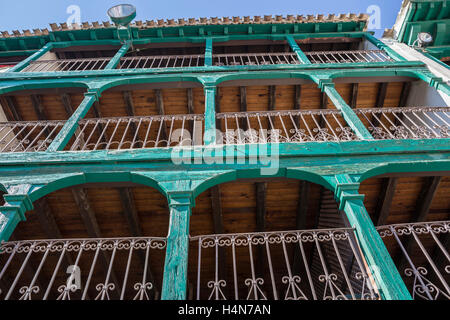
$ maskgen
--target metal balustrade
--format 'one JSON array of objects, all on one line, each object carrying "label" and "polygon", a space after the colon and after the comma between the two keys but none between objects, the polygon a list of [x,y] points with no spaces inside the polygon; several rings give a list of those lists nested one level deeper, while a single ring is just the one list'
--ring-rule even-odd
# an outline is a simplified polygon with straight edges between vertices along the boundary
[{"label": "metal balustrade", "polygon": [[74,141],[69,150],[77,150],[81,151],[90,150],[99,150],[103,149],[107,150],[118,149],[116,150],[180,146],[201,145],[203,140],[203,115],[193,114],[189,115],[169,115],[161,116],[102,118],[88,119],[84,119],[79,122],[79,128],[75,135]]},{"label": "metal balustrade", "polygon": [[379,108],[355,109],[355,112],[370,132],[375,139],[429,139],[450,138],[450,107],[404,107],[402,108]]},{"label": "metal balustrade", "polygon": [[[205,63],[205,55],[166,55],[164,56],[147,56],[125,57],[121,58],[117,68],[122,70],[129,69],[175,68],[188,67],[202,67]],[[290,52],[283,52],[279,53],[251,53],[217,54],[213,54],[213,66],[259,65],[296,64],[302,63],[297,57],[296,53]],[[21,72],[44,72],[67,71],[80,71],[103,70],[112,58],[106,57],[103,58],[60,59],[31,61]],[[312,63],[344,63],[367,62],[382,62],[393,61],[383,50],[359,50],[355,51],[330,51],[304,52]]]},{"label": "metal balustrade", "polygon": [[[276,143],[333,142],[360,140],[344,120],[340,110],[329,109],[325,110],[298,110],[216,113],[217,127],[217,143],[230,145],[235,144]],[[65,150],[75,151],[102,150],[118,150],[148,148],[164,148],[178,146],[203,145],[204,114],[189,114],[187,115],[164,115],[84,119],[79,122],[79,126]],[[450,107],[407,107],[403,108],[377,108],[357,109],[353,110],[375,139],[429,139],[450,138]],[[28,122],[10,122],[0,123],[0,152],[22,152],[45,151],[64,125],[66,121],[32,121]]]},{"label": "metal balustrade", "polygon": [[[270,300],[368,300],[380,299],[379,293],[367,263],[364,259],[356,239],[354,230],[349,227],[339,229],[310,230],[211,235],[191,237],[190,253],[197,262],[195,269],[196,278],[191,280],[195,285],[195,300],[223,300],[227,299]],[[295,267],[296,261],[299,267]]]},{"label": "metal balustrade", "polygon": [[203,55],[168,55],[164,56],[147,56],[129,57],[125,57],[121,59],[117,69],[140,69],[163,68],[169,68],[192,67],[199,67],[204,66],[205,60]]},{"label": "metal balustrade", "polygon": [[450,299],[450,258],[449,251],[450,221],[440,221],[438,222],[399,224],[377,227],[378,230],[393,258],[398,257],[397,261],[397,267],[414,299],[435,300]]},{"label": "metal balustrade", "polygon": [[383,50],[356,50],[354,51],[318,51],[304,52],[307,57],[311,63],[315,64],[322,63],[356,63],[361,62],[365,63],[372,62],[393,62],[394,60],[389,57]]},{"label": "metal balustrade", "polygon": [[81,239],[55,240],[36,240],[7,242],[0,244],[0,299],[8,300],[142,300],[157,299],[161,285],[166,242],[166,238],[143,237],[136,238]]},{"label": "metal balustrade", "polygon": [[265,65],[288,64],[301,64],[297,57],[296,53],[291,53],[288,52],[284,53],[266,53],[228,54],[213,54],[213,66],[232,66],[239,65],[243,66],[248,65]]},{"label": "metal balustrade", "polygon": [[45,151],[64,125],[66,121],[35,121],[31,122],[12,122],[0,123],[0,152],[28,152]]},{"label": "metal balustrade", "polygon": [[81,71],[102,70],[106,67],[109,62],[111,58],[84,58],[80,59],[71,59],[49,60],[43,60],[31,61],[29,65],[20,72],[55,72],[59,71],[63,72],[68,71]]},{"label": "metal balustrade", "polygon": [[225,144],[275,143],[290,142],[294,142],[299,143],[303,142],[324,141],[345,141],[358,140],[358,138],[344,120],[339,110],[301,110],[279,111],[248,112],[228,113],[222,113],[215,115],[220,124],[220,129],[223,130],[223,136],[218,139]]}]

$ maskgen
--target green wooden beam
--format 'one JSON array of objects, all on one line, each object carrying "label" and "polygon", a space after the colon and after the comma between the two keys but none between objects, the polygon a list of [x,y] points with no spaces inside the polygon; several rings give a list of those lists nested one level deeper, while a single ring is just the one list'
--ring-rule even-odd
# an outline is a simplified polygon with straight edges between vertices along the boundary
[{"label": "green wooden beam", "polygon": [[205,53],[204,58],[205,62],[205,66],[212,66],[213,64],[213,39],[211,38],[207,38],[206,40]]},{"label": "green wooden beam", "polygon": [[205,121],[204,144],[207,145],[211,145],[216,143],[216,114],[215,110],[216,90],[216,86],[208,85],[204,85],[205,99]]},{"label": "green wooden beam", "polygon": [[10,72],[19,72],[25,68],[31,63],[29,62],[35,61],[44,55],[48,52],[53,48],[53,44],[52,43],[48,43],[42,48],[38,51],[12,68],[7,71]]},{"label": "green wooden beam", "polygon": [[381,50],[385,51],[390,57],[396,61],[406,61],[408,60],[387,45],[369,33],[365,33],[363,37]]},{"label": "green wooden beam", "polygon": [[354,112],[351,107],[347,105],[335,88],[333,83],[327,82],[319,81],[319,85],[324,93],[325,92],[330,99],[334,104],[336,108],[342,112],[342,116],[349,126],[355,133],[360,139],[368,140],[372,140],[374,139],[370,133],[359,118]]},{"label": "green wooden beam", "polygon": [[355,230],[358,242],[369,265],[371,271],[382,296],[385,300],[413,300],[401,277],[392,259],[379,234],[375,228],[365,207],[363,202],[364,196],[358,194],[359,184],[354,182],[348,175],[338,175],[334,177],[335,191],[335,196],[340,204],[340,210],[344,210],[351,226]]},{"label": "green wooden beam", "polygon": [[300,48],[294,39],[292,35],[287,35],[286,38],[292,50],[296,53],[298,60],[304,64],[311,64],[310,60],[307,57]]},{"label": "green wooden beam", "polygon": [[169,231],[167,239],[166,254],[164,269],[164,275],[161,300],[186,300],[187,277],[189,238],[189,223],[191,212],[193,206],[192,193],[179,191],[181,192],[173,192],[168,194],[169,207],[170,211],[170,218]]},{"label": "green wooden beam", "polygon": [[128,51],[133,42],[130,41],[126,41],[126,42],[118,51],[114,56],[109,62],[107,66],[103,69],[107,70],[116,69],[116,68],[120,62],[120,60]]},{"label": "green wooden beam", "polygon": [[53,141],[48,148],[47,152],[59,151],[63,150],[79,126],[78,122],[85,116],[94,103],[94,102],[98,100],[97,91],[88,91],[85,95],[85,97],[77,109],[67,121]]}]

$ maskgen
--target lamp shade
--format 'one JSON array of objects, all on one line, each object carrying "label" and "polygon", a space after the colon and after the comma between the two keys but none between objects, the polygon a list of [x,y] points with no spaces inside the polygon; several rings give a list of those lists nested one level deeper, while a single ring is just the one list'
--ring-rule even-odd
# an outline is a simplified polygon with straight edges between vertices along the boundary
[{"label": "lamp shade", "polygon": [[113,7],[108,10],[107,14],[116,25],[125,26],[129,25],[132,20],[136,17],[136,9],[133,5],[127,4],[121,4]]}]

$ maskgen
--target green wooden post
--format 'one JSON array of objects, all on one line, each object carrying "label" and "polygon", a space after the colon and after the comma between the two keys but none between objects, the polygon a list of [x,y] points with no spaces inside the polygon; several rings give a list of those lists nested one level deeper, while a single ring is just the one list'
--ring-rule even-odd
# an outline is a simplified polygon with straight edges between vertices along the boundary
[{"label": "green wooden post", "polygon": [[51,43],[47,43],[47,44],[35,53],[12,68],[7,71],[10,72],[19,72],[25,68],[31,63],[29,62],[35,61],[51,50],[53,48],[53,44]]},{"label": "green wooden post", "polygon": [[59,151],[63,150],[75,132],[78,127],[78,123],[87,113],[91,107],[98,98],[98,94],[96,90],[90,89],[86,94],[85,92],[85,97],[77,109],[67,121],[61,130],[50,145],[46,151],[49,152]]},{"label": "green wooden post", "polygon": [[213,64],[213,40],[212,38],[208,38],[206,39],[205,56],[205,66],[212,66]]},{"label": "green wooden post", "polygon": [[189,224],[191,212],[194,203],[192,192],[179,191],[168,194],[170,213],[169,234],[168,232],[164,271],[164,275],[161,300],[186,300],[187,277],[189,238]]},{"label": "green wooden post", "polygon": [[364,195],[358,195],[359,183],[354,183],[348,175],[335,175],[335,196],[340,205],[339,209],[344,211],[352,228],[355,229],[357,238],[366,259],[372,272],[383,299],[392,300],[413,300],[401,277],[383,241],[375,228],[363,203]]},{"label": "green wooden post", "polygon": [[379,40],[369,33],[365,33],[364,38],[373,44],[378,48],[381,50],[385,51],[391,58],[397,61],[408,61],[404,57],[399,54],[393,49],[381,41]]},{"label": "green wooden post", "polygon": [[3,196],[5,200],[5,205],[0,207],[0,243],[3,241],[8,241],[19,222],[26,221],[25,212],[33,209],[33,205],[28,195],[7,194]]},{"label": "green wooden post", "polygon": [[337,91],[334,86],[334,84],[331,79],[321,79],[317,81],[321,90],[326,93],[337,109],[341,111],[344,119],[353,131],[354,131],[358,138],[365,140],[375,140],[370,133],[352,109],[351,107],[346,104],[346,103]]},{"label": "green wooden post", "polygon": [[207,145],[216,144],[216,114],[215,109],[216,89],[216,85],[204,85],[205,99],[205,121],[204,144]]},{"label": "green wooden post", "polygon": [[116,69],[117,65],[119,64],[120,60],[128,51],[132,43],[131,41],[126,41],[126,42],[118,51],[110,61],[106,67],[103,69],[106,70]]},{"label": "green wooden post", "polygon": [[298,59],[304,64],[311,64],[310,60],[307,57],[300,48],[297,44],[295,40],[292,35],[287,35],[286,38],[291,48],[296,54]]}]

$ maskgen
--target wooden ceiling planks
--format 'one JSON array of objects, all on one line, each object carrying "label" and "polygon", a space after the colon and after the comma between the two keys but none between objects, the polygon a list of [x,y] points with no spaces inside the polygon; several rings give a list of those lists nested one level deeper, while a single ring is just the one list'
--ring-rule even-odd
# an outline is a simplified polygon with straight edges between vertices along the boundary
[{"label": "wooden ceiling planks", "polygon": [[[271,86],[263,85],[246,86],[247,111],[266,111],[271,109],[271,99],[273,110],[293,110],[298,108],[302,110],[319,109],[323,106],[321,90],[315,84],[302,84],[299,91],[296,85],[276,85],[271,98]],[[23,121],[34,121],[44,117],[49,120],[64,120],[68,118],[67,108],[62,97],[65,95],[70,98],[72,108],[76,108],[83,101],[83,93],[41,93],[37,92],[35,96],[39,96],[41,115],[36,114],[36,100],[29,95],[17,94],[13,95],[14,109]],[[165,114],[169,115],[178,114],[188,114],[192,111],[196,114],[203,114],[205,100],[203,88],[163,88],[161,92]],[[116,89],[103,92],[97,107],[100,115],[104,117],[120,117],[130,115],[127,108],[127,101],[124,97],[122,91]],[[134,115],[139,116],[159,115],[155,90],[151,89],[147,90],[140,89],[130,91],[130,98],[133,103]],[[380,89],[380,83],[359,83],[355,102],[356,108],[375,107],[379,101]],[[218,99],[221,112],[239,112],[241,108],[240,88],[236,86],[228,87],[220,87]],[[396,107],[401,101],[401,95],[404,91],[404,82],[390,82],[385,89],[384,107]],[[337,83],[336,88],[348,104],[352,104],[353,84]],[[93,118],[98,116],[92,107],[85,118]],[[327,99],[327,108],[334,108],[331,100]],[[192,103],[189,109],[189,91],[192,91]],[[7,112],[9,120],[14,120],[11,114]]]}]

